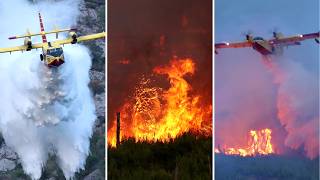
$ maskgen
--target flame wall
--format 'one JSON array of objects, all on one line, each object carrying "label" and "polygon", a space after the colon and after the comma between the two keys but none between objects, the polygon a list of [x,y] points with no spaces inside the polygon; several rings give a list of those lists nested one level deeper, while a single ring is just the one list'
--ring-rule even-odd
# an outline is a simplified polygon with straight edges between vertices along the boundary
[{"label": "flame wall", "polygon": [[[139,1],[121,0],[110,0],[108,5],[109,9],[108,14],[108,47],[108,131],[110,133],[115,121],[116,112],[133,107],[126,103],[135,97],[136,88],[141,85],[142,77],[150,78],[149,86],[160,88],[165,91],[169,89],[171,85],[165,74],[155,76],[154,68],[162,66],[169,65],[171,60],[176,58],[181,59],[191,58],[196,67],[192,76],[187,74],[183,76],[184,80],[193,88],[187,92],[189,97],[199,96],[199,106],[204,107],[211,107],[212,91],[212,35],[211,9],[212,5],[210,0],[199,1],[185,0],[174,0],[155,1],[143,0]],[[133,120],[128,120],[122,123],[122,128],[129,126],[133,126]],[[123,112],[121,120],[129,119]]]}]

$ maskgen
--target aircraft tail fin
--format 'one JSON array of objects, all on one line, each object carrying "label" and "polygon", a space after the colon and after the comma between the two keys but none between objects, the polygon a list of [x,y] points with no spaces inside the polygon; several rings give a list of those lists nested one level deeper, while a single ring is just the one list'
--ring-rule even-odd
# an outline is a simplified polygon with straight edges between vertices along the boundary
[{"label": "aircraft tail fin", "polygon": [[42,18],[40,12],[37,14],[39,15],[40,27],[40,33],[42,36],[42,40],[44,44],[45,42],[46,44],[47,40],[45,32],[43,23]]}]

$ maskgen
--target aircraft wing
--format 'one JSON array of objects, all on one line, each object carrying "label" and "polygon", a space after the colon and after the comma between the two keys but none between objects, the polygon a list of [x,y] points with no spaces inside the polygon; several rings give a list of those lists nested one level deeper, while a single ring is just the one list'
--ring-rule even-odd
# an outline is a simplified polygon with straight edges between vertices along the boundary
[{"label": "aircraft wing", "polygon": [[252,45],[253,44],[247,41],[243,41],[245,42],[230,43],[223,42],[225,43],[219,43],[215,44],[215,49],[226,48],[242,48],[251,47]]},{"label": "aircraft wing", "polygon": [[[6,48],[0,48],[0,53],[4,53],[11,52],[20,51],[24,52],[22,51],[27,51],[27,46],[25,45],[21,45],[23,46],[18,46]],[[30,50],[32,49],[36,49],[41,48],[43,47],[44,43],[38,43],[36,44],[32,44],[32,46]]]},{"label": "aircraft wing", "polygon": [[[105,37],[105,32],[100,33],[94,34],[82,36],[77,37],[77,43],[85,41],[93,40],[103,38]],[[66,44],[70,44],[74,41],[72,37],[69,37],[69,38],[61,40],[57,40],[52,43],[62,44],[60,45]]]},{"label": "aircraft wing", "polygon": [[289,45],[293,43],[299,43],[301,41],[309,39],[318,39],[320,35],[320,32],[316,32],[318,33],[314,33],[304,34],[288,37],[281,38],[277,39],[273,39],[269,40],[269,43],[274,44],[278,44]]}]

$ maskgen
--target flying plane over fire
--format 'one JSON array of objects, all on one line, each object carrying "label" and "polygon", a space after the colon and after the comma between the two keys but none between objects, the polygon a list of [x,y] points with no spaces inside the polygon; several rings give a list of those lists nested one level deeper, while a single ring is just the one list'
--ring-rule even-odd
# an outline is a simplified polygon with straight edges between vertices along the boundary
[{"label": "flying plane over fire", "polygon": [[[40,32],[33,34],[28,30],[26,34],[19,36],[8,37],[11,39],[15,39],[24,38],[24,45],[14,47],[4,48],[0,48],[0,53],[12,52],[17,51],[30,51],[34,49],[42,48],[42,54],[40,54],[40,60],[45,62],[43,63],[49,67],[57,67],[64,63],[65,61],[62,47],[60,46],[67,44],[75,44],[80,42],[98,39],[105,37],[105,32],[94,34],[82,36],[77,36],[75,28],[65,29],[59,29],[55,28],[54,30],[47,32],[44,29],[42,18],[40,13],[38,13],[39,17],[40,25]],[[69,37],[65,39],[52,41],[48,43],[46,35],[49,34],[56,34],[56,39],[58,39],[58,34],[62,32],[69,32]],[[31,38],[33,36],[42,36],[42,43],[33,44]]]},{"label": "flying plane over fire", "polygon": [[271,55],[281,55],[283,52],[283,48],[286,47],[290,46],[301,45],[301,41],[303,41],[309,39],[315,39],[316,43],[320,44],[319,43],[319,38],[320,32],[306,34],[302,34],[294,36],[288,37],[284,37],[282,33],[278,32],[273,32],[273,38],[268,40],[264,39],[261,37],[253,37],[250,33],[246,34],[246,41],[240,42],[231,43],[227,42],[219,43],[215,44],[215,53],[218,54],[217,50],[223,48],[244,48],[251,47],[255,50],[259,52],[264,58],[268,58],[270,54]]}]

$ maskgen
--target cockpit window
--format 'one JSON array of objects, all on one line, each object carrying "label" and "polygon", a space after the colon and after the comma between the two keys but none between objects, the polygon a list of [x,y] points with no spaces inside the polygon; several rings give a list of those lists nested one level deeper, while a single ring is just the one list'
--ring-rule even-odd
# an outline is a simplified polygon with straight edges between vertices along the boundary
[{"label": "cockpit window", "polygon": [[256,37],[252,40],[263,40],[261,41],[265,40],[261,37]]},{"label": "cockpit window", "polygon": [[50,55],[56,57],[60,57],[61,56],[63,52],[62,48],[57,48],[53,49],[49,49],[47,52],[47,55]]}]

